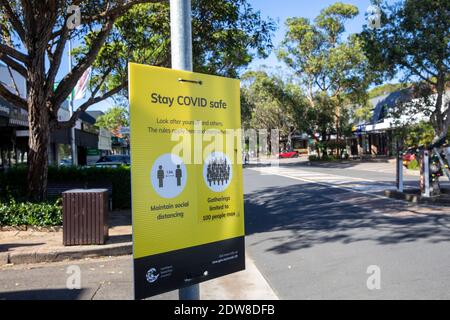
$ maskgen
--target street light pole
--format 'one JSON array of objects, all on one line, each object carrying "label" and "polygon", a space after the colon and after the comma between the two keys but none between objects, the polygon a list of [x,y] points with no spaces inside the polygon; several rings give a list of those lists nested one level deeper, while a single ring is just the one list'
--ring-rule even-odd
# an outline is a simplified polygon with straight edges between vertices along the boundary
[{"label": "street light pole", "polygon": [[[191,0],[170,0],[170,18],[171,40],[171,51],[172,69],[189,71],[193,71],[192,58],[192,42],[191,19]],[[200,300],[200,292],[199,285],[197,284],[179,290],[179,300]]]},{"label": "street light pole", "polygon": [[[72,159],[72,165],[74,166],[78,165],[77,152],[75,133],[75,126],[72,126],[70,130],[71,155]],[[72,58],[71,54],[72,46],[71,40],[70,38],[68,42],[69,60],[69,72],[73,71],[72,70]],[[74,96],[72,91],[71,94],[70,99],[69,114],[70,118],[69,119],[72,117],[74,110]]]},{"label": "street light pole", "polygon": [[170,17],[171,39],[171,51],[172,69],[191,71],[193,71],[192,60],[192,42],[191,19],[191,0],[170,0]]}]

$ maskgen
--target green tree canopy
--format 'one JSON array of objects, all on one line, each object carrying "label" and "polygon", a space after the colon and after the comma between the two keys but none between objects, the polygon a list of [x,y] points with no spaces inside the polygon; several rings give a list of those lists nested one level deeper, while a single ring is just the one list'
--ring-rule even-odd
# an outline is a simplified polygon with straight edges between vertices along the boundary
[{"label": "green tree canopy", "polygon": [[[255,56],[266,57],[272,47],[271,37],[275,28],[274,22],[269,19],[263,19],[260,13],[252,8],[246,0],[192,0],[193,61],[194,71],[231,77],[237,77],[240,70],[248,65]],[[127,67],[129,62],[170,67],[170,12],[168,3],[150,3],[136,6],[116,22],[112,31],[94,63],[94,76],[91,82],[91,87],[96,88],[99,84],[104,92],[119,87],[121,95],[117,97],[119,103],[126,105],[127,91]],[[85,45],[76,50],[77,54],[90,50],[89,40]]]},{"label": "green tree canopy", "polygon": [[256,129],[279,129],[281,136],[289,136],[297,130],[307,130],[306,114],[306,110],[305,106],[307,102],[299,87],[290,82],[283,79],[279,76],[275,75],[270,75],[265,71],[249,71],[242,76],[242,83],[241,94],[243,101],[242,109],[246,111],[243,114],[243,121],[246,125]]},{"label": "green tree canopy", "polygon": [[408,107],[408,112],[416,114],[422,112],[429,114],[435,130],[435,139],[446,136],[450,122],[449,98],[445,103],[445,92],[450,80],[450,0],[406,0],[390,5],[386,0],[381,3],[382,14],[381,29],[371,30],[366,27],[361,35],[364,40],[366,54],[369,59],[373,73],[378,74],[381,79],[391,79],[397,75],[402,75],[404,82],[410,81],[415,82],[415,95],[418,99],[413,111]]},{"label": "green tree canopy", "polygon": [[[127,62],[135,62],[163,66],[170,66],[169,0],[38,0],[0,0],[0,61],[27,79],[27,94],[25,98],[0,84],[0,96],[9,102],[28,111],[30,122],[28,165],[29,195],[37,199],[44,199],[46,194],[49,137],[52,130],[72,127],[81,113],[91,105],[119,94],[126,97],[127,77]],[[255,54],[265,56],[272,45],[270,40],[274,27],[273,21],[262,18],[259,12],[252,9],[247,0],[193,0],[193,29],[194,67],[196,71],[236,76],[240,68],[248,65]],[[93,69],[90,85],[91,96],[82,104],[68,121],[58,122],[58,111],[61,105],[70,94],[80,78],[92,65]],[[64,75],[55,88],[56,77],[60,70],[63,57],[69,39],[82,44],[74,51],[76,58],[72,71]],[[80,9],[80,28],[72,28],[73,11],[69,10],[72,5]]]},{"label": "green tree canopy", "polygon": [[351,102],[362,101],[366,99],[366,90],[370,80],[368,73],[368,62],[363,50],[363,43],[357,35],[352,35],[344,40],[342,35],[345,31],[345,22],[358,14],[358,8],[352,5],[337,2],[321,11],[318,17],[312,22],[306,18],[290,18],[286,20],[287,31],[283,42],[278,51],[278,57],[292,69],[299,80],[308,98],[311,109],[310,113],[316,115],[316,132],[324,130],[333,131],[333,124],[323,122],[329,120],[334,121],[334,129],[339,139],[342,132],[342,122],[348,112],[344,108]]},{"label": "green tree canopy", "polygon": [[104,128],[112,132],[117,130],[121,127],[125,127],[129,126],[129,116],[128,109],[124,107],[120,106],[114,106],[106,111],[103,115],[99,116],[96,120],[96,126],[100,128]]}]

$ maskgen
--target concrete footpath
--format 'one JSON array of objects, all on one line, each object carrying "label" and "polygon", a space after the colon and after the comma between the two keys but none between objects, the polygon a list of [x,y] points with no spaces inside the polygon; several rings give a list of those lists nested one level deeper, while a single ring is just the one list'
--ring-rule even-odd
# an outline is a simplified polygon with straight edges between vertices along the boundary
[{"label": "concrete footpath", "polygon": [[65,246],[63,246],[62,241],[63,237],[61,227],[54,231],[52,229],[38,228],[23,230],[19,228],[4,228],[0,233],[0,266],[6,264],[16,264],[50,262],[87,258],[90,257],[113,256],[132,254],[132,238],[131,219],[130,210],[126,211],[114,211],[109,213],[109,238],[105,245]]},{"label": "concrete footpath", "polygon": [[[46,231],[37,229],[0,231],[0,299],[132,299],[132,264],[131,219],[129,211],[116,211],[109,214],[109,238],[106,245],[71,246],[67,247],[62,245],[62,230]],[[276,295],[258,269],[251,258],[246,256],[246,270],[212,280],[201,284],[201,299],[212,300],[253,300],[278,299]],[[82,271],[83,281],[81,290],[69,290],[65,287],[67,278],[66,269],[70,265],[79,265]],[[154,299],[178,299],[177,291],[173,291],[151,298]]]},{"label": "concrete footpath", "polygon": [[[133,298],[132,256],[127,256],[92,258],[51,263],[10,265],[0,266],[0,300],[44,300],[48,299],[81,300],[129,300]],[[277,300],[278,298],[256,267],[251,259],[247,258],[246,270],[208,281],[200,284],[200,299],[205,300]],[[75,266],[79,267],[81,284],[81,289],[68,289],[66,284],[71,275],[66,272]],[[178,300],[178,291],[172,291],[149,298],[149,300]]]}]

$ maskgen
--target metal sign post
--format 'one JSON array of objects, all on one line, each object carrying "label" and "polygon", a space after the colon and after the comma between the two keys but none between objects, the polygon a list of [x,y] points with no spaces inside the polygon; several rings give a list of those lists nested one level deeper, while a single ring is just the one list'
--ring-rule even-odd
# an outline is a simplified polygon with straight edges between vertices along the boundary
[{"label": "metal sign post", "polygon": [[[75,128],[76,124],[70,128],[70,139],[71,149],[72,165],[77,167],[78,163],[78,158],[76,142],[76,137]],[[74,95],[72,90],[70,98],[69,114],[70,118],[71,118],[74,112]],[[72,58],[71,54],[72,48],[71,40],[70,38],[68,42],[69,46],[68,48],[69,56],[69,72],[73,71],[72,70]]]},{"label": "metal sign post", "polygon": [[403,192],[404,188],[403,181],[403,168],[402,153],[399,149],[398,151],[397,158],[397,189],[399,192]]},{"label": "metal sign post", "polygon": [[[192,60],[192,42],[191,19],[191,0],[170,0],[170,18],[171,40],[171,51],[172,69],[189,71],[193,71]],[[200,292],[199,285],[197,284],[179,290],[179,300],[200,300]]]}]

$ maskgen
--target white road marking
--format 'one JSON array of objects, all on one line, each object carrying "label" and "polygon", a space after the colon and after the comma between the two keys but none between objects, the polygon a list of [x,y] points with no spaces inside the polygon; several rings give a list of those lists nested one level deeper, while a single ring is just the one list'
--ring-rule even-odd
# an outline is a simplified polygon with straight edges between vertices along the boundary
[{"label": "white road marking", "polygon": [[[349,177],[332,174],[318,173],[313,173],[306,171],[297,169],[283,168],[277,167],[273,168],[269,167],[265,167],[261,168],[248,168],[263,174],[271,175],[271,174],[302,181],[322,185],[328,187],[340,189],[353,192],[371,196],[382,199],[388,199],[394,201],[401,201],[394,199],[381,195],[373,193],[375,192],[379,192],[384,190],[389,184],[368,179],[356,177]],[[370,185],[358,184],[358,182],[364,182],[362,181],[374,183],[375,185]],[[369,189],[373,192],[364,191]],[[374,187],[380,187],[377,189]]]}]

